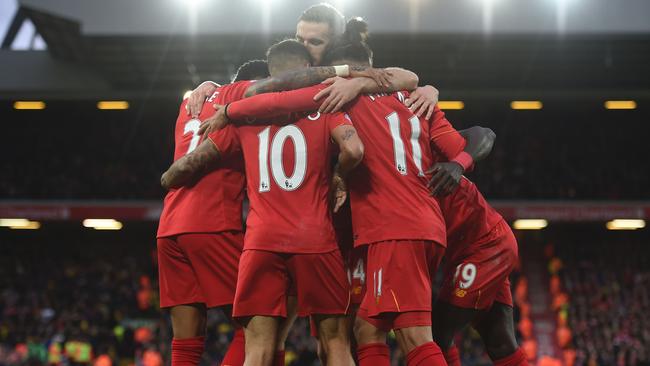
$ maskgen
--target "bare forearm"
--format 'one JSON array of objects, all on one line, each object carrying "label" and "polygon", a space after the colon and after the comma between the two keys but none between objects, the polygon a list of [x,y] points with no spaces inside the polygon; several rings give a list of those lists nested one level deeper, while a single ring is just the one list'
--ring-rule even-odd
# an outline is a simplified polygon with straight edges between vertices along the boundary
[{"label": "bare forearm", "polygon": [[493,147],[496,136],[492,129],[475,126],[458,132],[466,139],[467,143],[464,151],[471,155],[474,161],[478,161],[482,160],[489,155]]},{"label": "bare forearm", "polygon": [[389,87],[383,88],[376,83],[372,78],[357,78],[361,84],[361,92],[365,94],[373,93],[402,91],[403,90],[411,91],[416,89],[418,85],[419,79],[417,75],[411,71],[400,68],[385,68],[392,74]]},{"label": "bare forearm", "polygon": [[186,161],[186,157],[183,157],[172,164],[168,169],[161,177],[161,184],[163,188],[168,189],[174,189],[179,188],[187,184],[191,181],[195,174],[192,170],[187,168]]},{"label": "bare forearm", "polygon": [[284,91],[298,89],[317,84],[331,77],[337,76],[334,66],[322,66],[320,67],[311,67],[283,73],[277,76],[258,81],[249,87],[245,95],[247,97],[264,93]]},{"label": "bare forearm", "polygon": [[220,158],[219,152],[211,141],[207,140],[199,145],[196,150],[186,155],[174,162],[166,172],[161,176],[161,185],[167,189],[179,188],[191,184],[216,166]]}]

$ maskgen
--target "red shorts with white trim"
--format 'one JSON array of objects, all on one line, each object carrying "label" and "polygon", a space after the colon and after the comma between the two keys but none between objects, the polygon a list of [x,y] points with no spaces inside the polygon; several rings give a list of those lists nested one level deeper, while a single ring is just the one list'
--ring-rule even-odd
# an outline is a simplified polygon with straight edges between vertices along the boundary
[{"label": "red shorts with white trim", "polygon": [[350,295],[350,288],[339,249],[328,253],[308,254],[293,254],[281,253],[259,250],[245,250],[241,256],[238,279],[233,311],[233,317],[244,317],[257,315],[286,317],[287,313],[286,304],[286,298],[289,294],[290,286],[295,286],[298,305],[298,316],[306,316],[317,314],[325,314],[340,315],[346,313],[349,305]]},{"label": "red shorts with white trim", "polygon": [[[371,318],[386,319],[396,321],[396,313],[424,312],[430,315],[431,309],[433,279],[445,250],[443,246],[431,241],[398,240],[373,243],[368,246],[366,292],[359,311]],[[419,314],[417,318],[425,318]],[[426,323],[431,324],[429,319]]]},{"label": "red shorts with white trim", "polygon": [[157,248],[159,272],[160,304],[162,308],[185,304],[202,303],[209,307],[213,307],[233,304],[237,278],[238,265],[243,246],[243,233],[236,231],[230,232],[206,233],[191,233],[157,239]]},{"label": "red shorts with white trim", "polygon": [[503,220],[481,241],[466,248],[453,256],[445,267],[443,277],[443,283],[440,290],[439,299],[458,307],[481,310],[489,309],[495,301],[509,306],[513,306],[510,284],[508,277],[515,266],[518,259],[518,250],[515,236],[507,223]]}]

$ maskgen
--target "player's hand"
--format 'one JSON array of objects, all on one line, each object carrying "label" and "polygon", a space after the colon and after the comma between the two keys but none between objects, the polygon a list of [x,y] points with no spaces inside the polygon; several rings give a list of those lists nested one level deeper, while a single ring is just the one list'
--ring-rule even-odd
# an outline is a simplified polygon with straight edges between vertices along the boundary
[{"label": "player's hand", "polygon": [[212,132],[223,129],[230,122],[226,116],[225,111],[225,106],[216,104],[212,106],[217,110],[215,114],[202,122],[198,131],[198,134],[204,138]]},{"label": "player's hand", "polygon": [[405,105],[416,115],[421,118],[426,111],[425,120],[431,118],[435,106],[438,102],[439,96],[439,92],[434,86],[429,85],[418,88],[410,94],[409,98],[405,100]]},{"label": "player's hand", "polygon": [[445,196],[453,192],[459,185],[461,177],[464,172],[463,166],[455,162],[441,162],[443,163],[438,163],[426,172],[433,175],[428,184],[432,196],[438,196],[440,197]]},{"label": "player's hand", "polygon": [[326,97],[319,109],[319,113],[331,113],[338,112],[344,106],[358,96],[361,91],[360,85],[352,79],[346,79],[339,77],[332,77],[322,83],[330,85],[314,96],[314,100],[317,101],[322,98]]},{"label": "player's hand", "polygon": [[350,69],[350,77],[354,78],[359,77],[365,77],[373,79],[377,84],[381,88],[385,89],[390,87],[393,74],[389,71],[385,69],[368,67],[356,67],[352,66]]},{"label": "player's hand", "polygon": [[203,104],[208,97],[211,96],[218,87],[218,85],[208,81],[201,84],[195,89],[191,93],[186,104],[187,114],[192,116],[193,118],[197,118],[202,110]]},{"label": "player's hand", "polygon": [[332,178],[331,186],[332,202],[333,212],[337,213],[339,209],[343,206],[347,198],[347,187],[343,178],[339,174],[334,174]]}]

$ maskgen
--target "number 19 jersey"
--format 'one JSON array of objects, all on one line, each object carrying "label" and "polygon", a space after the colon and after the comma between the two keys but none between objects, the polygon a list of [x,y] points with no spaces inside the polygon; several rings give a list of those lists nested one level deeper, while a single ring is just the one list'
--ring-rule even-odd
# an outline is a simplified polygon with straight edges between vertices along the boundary
[{"label": "number 19 jersey", "polygon": [[[242,231],[242,205],[244,194],[244,181],[243,160],[239,158],[222,162],[217,169],[207,174],[194,185],[170,190],[165,197],[157,234],[158,238],[171,236],[187,233],[205,233],[227,231]],[[219,87],[203,106],[199,118],[195,119],[188,115],[185,108],[187,99],[181,105],[175,128],[175,144],[174,161],[194,150],[200,142],[200,136],[198,132],[201,122],[216,112],[212,103],[225,104],[242,98],[251,81],[243,81]]]},{"label": "number 19 jersey", "polygon": [[326,253],[337,249],[329,205],[329,187],[331,179],[331,168],[330,164],[334,146],[331,140],[331,131],[342,125],[352,124],[342,113],[323,115],[317,113],[296,119],[294,123],[283,126],[274,125],[264,126],[227,126],[222,134],[209,135],[224,159],[244,155],[248,195],[250,202],[244,246],[245,250],[252,249],[286,253]]},{"label": "number 19 jersey", "polygon": [[349,104],[346,109],[352,120],[364,144],[365,152],[363,161],[352,173],[349,180],[355,246],[390,240],[421,240],[434,241],[444,246],[446,242],[445,226],[439,204],[429,193],[425,171],[431,166],[432,156],[429,141],[429,121],[418,119],[403,103],[405,96],[401,92],[392,94],[362,95]]}]

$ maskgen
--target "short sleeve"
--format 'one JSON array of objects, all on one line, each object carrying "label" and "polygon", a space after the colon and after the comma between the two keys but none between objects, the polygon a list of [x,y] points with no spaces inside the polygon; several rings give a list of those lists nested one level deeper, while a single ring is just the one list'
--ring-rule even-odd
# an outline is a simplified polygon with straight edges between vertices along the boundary
[{"label": "short sleeve", "polygon": [[352,121],[350,117],[347,113],[341,112],[336,112],[338,113],[326,114],[327,122],[329,130],[332,131],[338,127],[344,125],[348,125],[352,126],[353,125]]},{"label": "short sleeve", "polygon": [[227,125],[224,129],[216,131],[211,132],[208,137],[219,151],[222,157],[226,158],[233,155],[241,154],[241,145],[240,141],[238,128],[232,125]]}]

